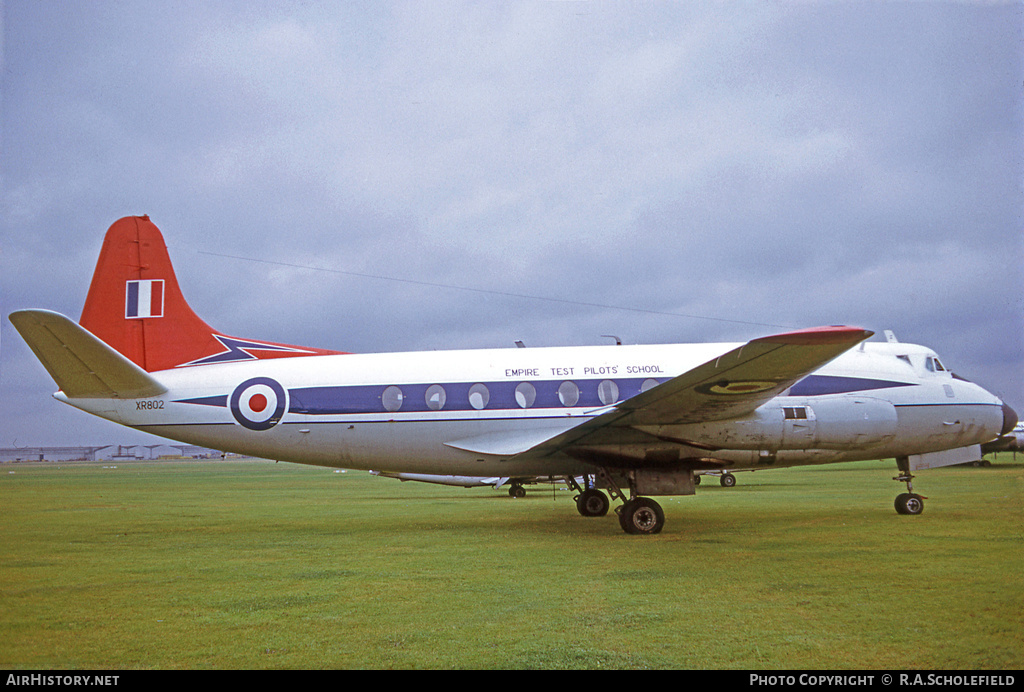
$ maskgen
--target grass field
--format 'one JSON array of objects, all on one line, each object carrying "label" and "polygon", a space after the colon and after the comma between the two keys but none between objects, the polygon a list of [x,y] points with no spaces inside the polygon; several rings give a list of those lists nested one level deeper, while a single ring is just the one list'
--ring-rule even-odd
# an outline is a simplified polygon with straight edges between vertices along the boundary
[{"label": "grass field", "polygon": [[613,516],[591,520],[578,516],[569,491],[536,487],[522,500],[491,489],[446,488],[265,461],[62,464],[21,464],[0,466],[0,638],[0,668],[116,669],[411,668],[1024,669],[1024,464],[1003,453],[991,468],[945,468],[919,473],[914,489],[929,498],[923,516],[897,516],[891,504],[904,485],[892,481],[896,465],[889,461],[741,474],[732,490],[706,478],[695,497],[661,498],[668,522],[660,536],[626,536]]}]

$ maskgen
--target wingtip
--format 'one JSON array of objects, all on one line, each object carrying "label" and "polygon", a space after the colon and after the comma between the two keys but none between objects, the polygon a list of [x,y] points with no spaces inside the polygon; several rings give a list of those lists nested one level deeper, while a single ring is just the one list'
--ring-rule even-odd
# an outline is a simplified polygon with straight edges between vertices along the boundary
[{"label": "wingtip", "polygon": [[820,345],[848,343],[852,345],[871,337],[875,332],[857,327],[837,325],[811,328],[764,337],[756,340],[762,342],[807,345]]}]

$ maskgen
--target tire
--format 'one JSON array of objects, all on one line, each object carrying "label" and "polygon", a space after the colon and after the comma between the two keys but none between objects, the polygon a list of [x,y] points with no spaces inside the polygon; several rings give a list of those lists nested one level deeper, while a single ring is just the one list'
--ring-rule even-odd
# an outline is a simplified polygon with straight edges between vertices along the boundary
[{"label": "tire", "polygon": [[622,507],[619,514],[620,525],[626,533],[637,535],[650,535],[660,533],[664,526],[665,519],[663,511],[660,505],[652,499],[641,497],[626,502]]},{"label": "tire", "polygon": [[720,485],[723,487],[734,487],[736,484],[736,479],[734,475],[730,473],[724,473],[720,478]]},{"label": "tire", "polygon": [[894,505],[898,514],[905,515],[918,515],[922,513],[924,507],[923,498],[917,494],[907,493],[902,493],[896,497]]},{"label": "tire", "polygon": [[608,512],[610,506],[610,502],[605,494],[599,490],[590,488],[579,495],[576,500],[577,508],[581,515],[587,517],[596,517],[605,516]]}]

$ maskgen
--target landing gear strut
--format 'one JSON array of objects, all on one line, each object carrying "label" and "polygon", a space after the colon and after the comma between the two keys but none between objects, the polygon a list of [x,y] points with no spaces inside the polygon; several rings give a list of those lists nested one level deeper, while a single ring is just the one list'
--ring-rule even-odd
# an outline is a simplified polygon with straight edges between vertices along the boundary
[{"label": "landing gear strut", "polygon": [[909,459],[906,457],[897,457],[897,463],[900,474],[892,480],[894,480],[906,483],[908,492],[899,494],[896,498],[894,505],[897,513],[903,515],[920,515],[923,511],[925,498],[913,492],[912,481],[914,476],[910,474],[909,465]]}]

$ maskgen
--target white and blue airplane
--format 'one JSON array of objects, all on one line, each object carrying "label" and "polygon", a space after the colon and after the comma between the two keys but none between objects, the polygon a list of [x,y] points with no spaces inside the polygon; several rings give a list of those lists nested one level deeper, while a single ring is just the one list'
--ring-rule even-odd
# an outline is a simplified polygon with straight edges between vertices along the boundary
[{"label": "white and blue airplane", "polygon": [[[696,473],[894,458],[906,490],[894,503],[900,514],[921,514],[924,499],[911,488],[912,471],[980,459],[980,446],[1010,432],[1018,420],[1014,410],[986,390],[951,373],[930,348],[895,342],[866,342],[873,332],[846,326],[820,327],[761,337],[744,343],[526,348],[432,352],[352,354],[228,336],[209,326],[192,311],[181,293],[162,235],[147,216],[121,218],[108,230],[80,321],[40,308],[13,312],[9,318],[60,388],[53,397],[97,416],[170,439],[230,452],[303,464],[401,474],[485,478],[561,477],[578,490],[577,508],[583,516],[605,516],[613,499],[622,529],[633,534],[659,533],[665,522],[663,510],[650,496],[694,494]],[[596,479],[579,487],[576,477]]]},{"label": "white and blue airplane", "polygon": [[999,438],[988,443],[982,445],[982,452],[986,453],[1004,451],[1011,451],[1015,453],[1019,451],[1024,451],[1024,423],[1019,423],[1010,431],[1006,432]]}]

